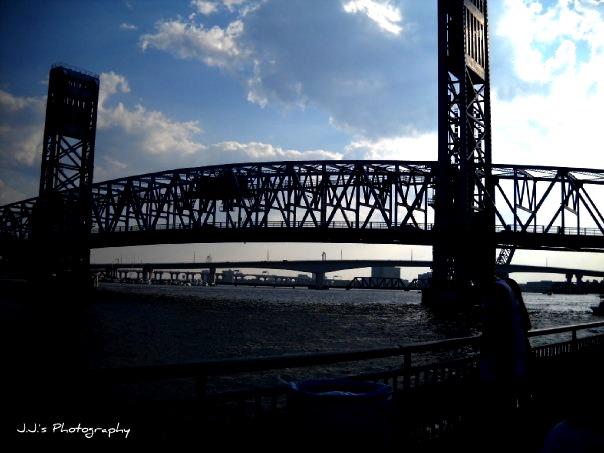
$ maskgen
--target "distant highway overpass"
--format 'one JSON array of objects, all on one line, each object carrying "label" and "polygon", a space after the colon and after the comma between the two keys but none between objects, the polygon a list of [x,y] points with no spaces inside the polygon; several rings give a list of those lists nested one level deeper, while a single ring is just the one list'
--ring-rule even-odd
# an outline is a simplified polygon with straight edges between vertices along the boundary
[{"label": "distant highway overpass", "polygon": [[[280,261],[235,261],[213,262],[170,262],[136,263],[95,263],[90,265],[92,269],[144,269],[171,269],[175,270],[186,269],[276,269],[301,272],[316,273],[326,273],[359,268],[378,267],[432,268],[432,261],[420,260],[306,260],[284,260]],[[604,270],[584,269],[515,264],[497,265],[497,271],[503,273],[540,273],[570,275],[579,275],[587,277],[604,278]]]}]

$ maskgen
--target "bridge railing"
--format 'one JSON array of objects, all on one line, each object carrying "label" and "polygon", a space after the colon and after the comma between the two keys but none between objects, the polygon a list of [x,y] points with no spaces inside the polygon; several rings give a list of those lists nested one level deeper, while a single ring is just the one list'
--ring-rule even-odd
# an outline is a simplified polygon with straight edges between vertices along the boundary
[{"label": "bridge railing", "polygon": [[520,225],[495,225],[496,232],[520,232],[544,234],[576,235],[579,236],[600,236],[604,235],[604,232],[598,228],[576,227],[566,227],[538,225],[531,225],[524,227]]},{"label": "bridge railing", "polygon": [[[313,222],[309,221],[268,221],[260,225],[234,225],[229,222],[220,221],[212,223],[208,223],[200,226],[181,224],[158,224],[152,227],[142,227],[138,225],[122,225],[114,227],[113,232],[161,231],[170,230],[209,229],[266,228],[289,228],[293,229],[318,228]],[[565,227],[538,225],[531,225],[526,227],[509,225],[496,225],[495,232],[521,232],[542,234],[547,233],[552,234],[586,236],[603,236],[604,232],[597,228],[577,227]],[[420,223],[416,226],[407,225],[403,226],[390,224],[382,221],[369,221],[364,225],[364,229],[375,229],[382,230],[398,228],[407,231],[413,230],[430,231],[435,227],[433,223],[424,224]],[[332,221],[327,224],[328,229],[347,229],[355,226],[345,221]],[[98,226],[92,228],[91,233],[97,235],[100,231]]]},{"label": "bridge railing", "polygon": [[[303,354],[239,359],[210,360],[194,363],[91,370],[93,378],[104,385],[108,383],[138,383],[184,379],[193,379],[197,399],[210,407],[226,404],[244,408],[247,416],[254,418],[284,410],[287,405],[287,387],[276,385],[257,385],[247,389],[208,392],[208,379],[212,377],[228,376],[322,366],[330,366],[347,362],[362,362],[391,359],[398,364],[375,371],[351,374],[350,378],[383,382],[392,386],[395,397],[429,385],[458,383],[469,377],[476,377],[480,358],[477,353],[481,337],[477,335],[394,347],[331,353]],[[543,361],[604,345],[604,321],[534,330],[528,333],[529,337],[537,340],[532,348],[536,361]],[[544,337],[558,335],[553,341],[546,341]],[[587,331],[590,335],[579,336],[580,331]]]},{"label": "bridge railing", "polygon": [[[310,221],[293,221],[289,222],[283,221],[267,221],[260,225],[234,225],[229,222],[219,221],[212,223],[208,223],[200,226],[179,224],[159,224],[153,227],[146,228],[135,225],[123,226],[125,225],[118,226],[113,229],[114,232],[130,232],[154,230],[172,230],[205,229],[219,229],[240,228],[244,229],[251,228],[290,228],[294,229],[317,228],[316,224]],[[370,221],[365,224],[365,229],[389,229],[416,230],[429,231],[433,229],[433,224],[419,224],[415,226],[406,225],[404,226],[388,224],[387,222],[379,221]],[[327,228],[334,229],[348,229],[354,226],[344,221],[332,221],[327,224]],[[93,234],[101,232],[97,226],[92,229]]]}]

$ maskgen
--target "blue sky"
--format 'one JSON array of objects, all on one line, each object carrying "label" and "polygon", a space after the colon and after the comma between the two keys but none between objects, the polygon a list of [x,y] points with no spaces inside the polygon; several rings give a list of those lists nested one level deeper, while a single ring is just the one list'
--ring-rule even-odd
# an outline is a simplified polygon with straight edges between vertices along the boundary
[{"label": "blue sky", "polygon": [[[96,151],[95,180],[166,169],[215,163],[289,159],[353,158],[436,159],[436,1],[402,0],[342,0],[24,1],[0,1],[0,204],[37,194],[47,73],[52,63],[65,62],[100,74],[102,81]],[[491,0],[490,17],[494,162],[604,168],[600,121],[604,95],[604,3],[600,0]],[[337,258],[341,245],[289,246],[287,257],[282,246],[261,244],[246,246],[245,257],[262,258],[270,248],[275,258],[318,257],[325,247]],[[98,251],[99,260],[124,254],[141,258],[188,256],[191,246]],[[376,255],[395,258],[409,255],[410,247],[350,246],[348,257]],[[198,245],[198,257],[211,252],[226,259],[235,258],[235,245]],[[549,265],[567,265],[584,260],[577,255],[551,254]],[[519,253],[519,262],[545,261],[546,254]],[[600,256],[583,255],[592,266],[604,266]],[[430,258],[430,248],[416,248],[415,258]]]}]

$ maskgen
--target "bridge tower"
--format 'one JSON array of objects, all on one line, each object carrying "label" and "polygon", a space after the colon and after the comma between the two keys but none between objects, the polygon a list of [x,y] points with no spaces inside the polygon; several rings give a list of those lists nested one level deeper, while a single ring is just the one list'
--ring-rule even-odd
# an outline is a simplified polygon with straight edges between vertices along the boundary
[{"label": "bridge tower", "polygon": [[40,257],[37,278],[47,278],[53,274],[60,276],[71,275],[80,282],[87,277],[90,254],[88,239],[91,223],[91,199],[98,100],[100,83],[98,76],[63,65],[53,65],[50,70],[42,155],[39,199],[34,212],[32,234],[36,254]]},{"label": "bridge tower", "polygon": [[433,251],[433,294],[464,294],[482,282],[492,278],[495,266],[495,240],[494,187],[491,175],[491,142],[488,25],[486,0],[438,0],[438,40],[439,44],[438,69],[438,162],[436,171],[435,216],[435,241]]}]

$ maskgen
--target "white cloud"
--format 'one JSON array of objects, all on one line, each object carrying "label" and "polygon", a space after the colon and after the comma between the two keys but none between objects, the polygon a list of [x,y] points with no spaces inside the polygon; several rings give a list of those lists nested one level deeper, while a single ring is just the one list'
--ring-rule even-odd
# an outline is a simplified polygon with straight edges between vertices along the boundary
[{"label": "white cloud", "polygon": [[[269,105],[287,109],[318,109],[333,119],[332,126],[356,135],[371,137],[396,136],[433,129],[436,121],[436,52],[425,52],[425,41],[430,34],[418,32],[423,27],[416,24],[408,30],[405,39],[389,39],[390,33],[399,34],[402,29],[402,13],[388,1],[360,0],[349,2],[323,2],[320,7],[320,14],[304,0],[289,0],[285,2],[248,1],[222,2],[221,8],[238,8],[235,19],[225,28],[198,23],[198,18],[163,20],[157,23],[155,31],[141,36],[140,45],[143,50],[152,48],[167,52],[179,59],[199,60],[205,64],[227,70],[228,74],[239,79],[246,90],[246,100],[263,108]],[[411,3],[408,13],[418,21],[422,20],[427,8]],[[366,16],[380,27],[360,27],[353,13]]]},{"label": "white cloud", "polygon": [[241,5],[242,5],[248,1],[249,0],[222,0],[223,4],[231,11],[237,10],[235,9]]},{"label": "white cloud", "polygon": [[397,35],[401,33],[403,29],[401,25],[402,20],[402,16],[399,9],[391,5],[389,0],[384,1],[374,0],[350,0],[343,5],[344,11],[351,14],[361,13],[366,15],[369,19],[373,21],[384,31]]},{"label": "white cloud", "polygon": [[120,29],[125,30],[137,30],[138,28],[136,25],[127,23],[126,24],[125,22],[120,24]]},{"label": "white cloud", "polygon": [[192,154],[200,151],[203,147],[194,137],[202,131],[197,121],[191,121],[181,122],[170,119],[164,113],[157,111],[150,111],[138,103],[132,110],[119,101],[115,107],[107,106],[107,99],[118,92],[126,93],[130,91],[127,81],[124,76],[111,72],[101,74],[101,92],[99,96],[98,127],[104,129],[119,128],[138,141],[137,145],[140,151],[151,154]]},{"label": "white cloud", "polygon": [[513,52],[511,59],[518,77],[523,81],[543,83],[548,83],[564,69],[576,63],[576,46],[580,44],[590,48],[590,58],[604,50],[604,32],[602,28],[602,14],[596,9],[584,6],[578,1],[560,0],[550,8],[545,8],[541,2],[533,0],[506,0],[502,16],[495,30],[496,35],[508,41],[512,46]]},{"label": "white cloud", "polygon": [[177,19],[175,20],[161,21],[156,24],[156,34],[144,34],[140,39],[140,44],[143,51],[151,47],[168,52],[181,59],[196,59],[202,61],[208,66],[227,67],[245,55],[245,51],[240,47],[238,40],[244,31],[244,24],[240,19],[232,22],[225,28],[214,26],[208,29],[201,24],[189,23]]},{"label": "white cloud", "polygon": [[31,166],[38,161],[42,148],[43,120],[45,105],[45,97],[19,97],[0,89],[0,161],[4,165],[11,166],[18,164]]},{"label": "white cloud", "polygon": [[107,99],[117,93],[130,93],[130,88],[126,79],[124,76],[111,71],[111,72],[101,74],[101,79],[99,97],[99,109],[102,110]]},{"label": "white cloud", "polygon": [[[301,150],[289,149],[260,142],[249,142],[227,141],[211,144],[202,143],[198,137],[202,131],[197,121],[177,121],[162,112],[149,110],[142,105],[129,106],[118,98],[131,92],[127,77],[113,72],[101,73],[101,89],[99,96],[95,166],[95,181],[159,170],[202,165],[254,161],[331,159],[342,159],[342,153],[321,149]],[[19,97],[0,89],[0,155],[1,171],[0,203],[5,203],[35,195],[38,175],[31,173],[41,154],[45,98]]]},{"label": "white cloud", "polygon": [[245,162],[248,161],[268,161],[291,160],[318,160],[333,159],[338,160],[342,158],[342,154],[336,152],[318,149],[319,150],[307,150],[303,151],[283,148],[269,144],[258,142],[254,142],[242,143],[234,141],[226,141],[219,143],[209,145],[204,152],[204,162],[211,163]]},{"label": "white cloud", "polygon": [[245,0],[192,0],[191,5],[198,12],[206,16],[213,14],[221,10],[226,10],[230,13],[236,13],[241,17],[245,16],[256,9],[260,4],[267,0],[257,0],[253,1]]},{"label": "white cloud", "polygon": [[40,98],[30,97],[21,97],[15,96],[3,90],[0,90],[0,105],[3,111],[15,112],[18,111],[33,107],[39,107],[41,102],[44,100]]},{"label": "white cloud", "polygon": [[112,179],[124,175],[128,168],[128,164],[103,154],[100,159],[98,155],[95,160],[94,171],[94,177],[95,181],[102,181]]},{"label": "white cloud", "polygon": [[495,87],[492,97],[493,151],[495,161],[520,163],[594,167],[604,168],[604,156],[601,137],[601,107],[604,103],[604,83],[601,76],[604,72],[604,18],[600,12],[579,2],[559,1],[548,9],[537,1],[508,0],[505,5],[505,12],[496,29],[499,39],[507,40],[511,45],[515,75],[520,81],[533,84],[533,88],[515,97],[503,97]]},{"label": "white cloud", "polygon": [[405,135],[405,136],[383,138],[375,140],[363,139],[357,139],[352,141],[345,149],[345,158],[350,159],[393,160],[436,160],[437,156],[437,135],[435,131],[430,133]]},{"label": "white cloud", "polygon": [[214,13],[218,10],[218,6],[215,2],[211,1],[201,0],[192,0],[191,5],[195,7],[198,12],[205,15],[209,15]]}]

